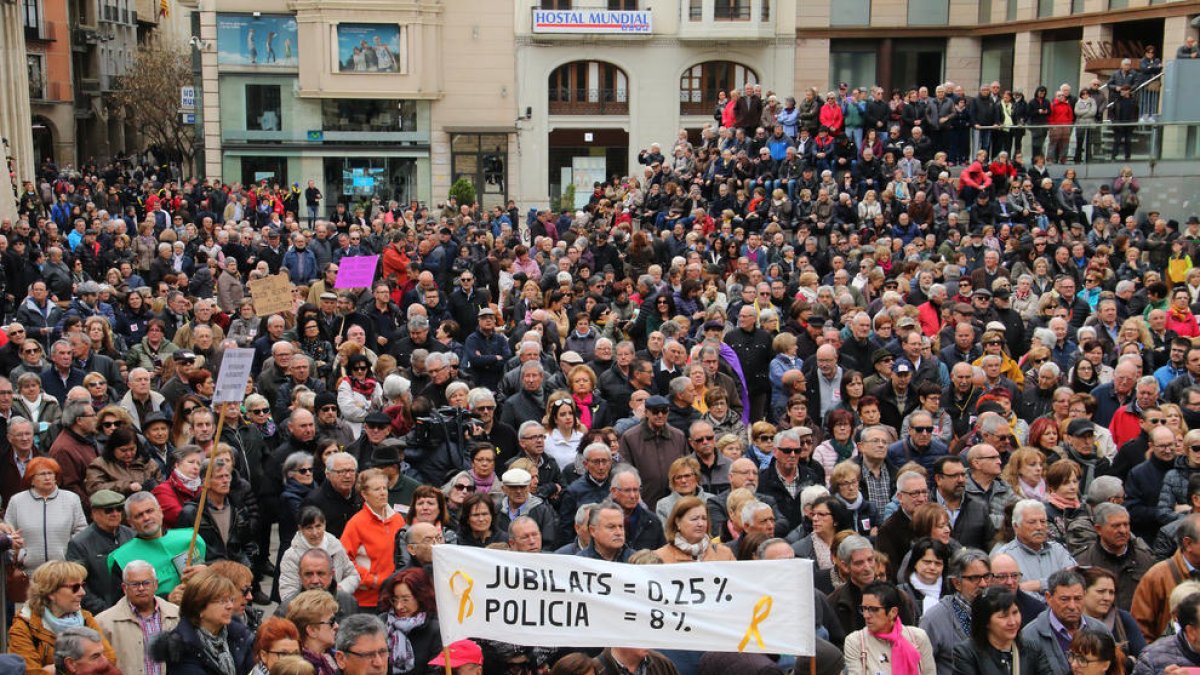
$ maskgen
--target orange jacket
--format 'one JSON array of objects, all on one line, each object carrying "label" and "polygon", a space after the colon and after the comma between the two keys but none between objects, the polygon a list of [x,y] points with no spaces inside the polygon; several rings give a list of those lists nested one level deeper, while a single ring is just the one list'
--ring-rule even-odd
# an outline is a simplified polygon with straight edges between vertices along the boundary
[{"label": "orange jacket", "polygon": [[378,603],[381,584],[395,571],[394,560],[395,537],[405,525],[404,517],[388,508],[390,516],[383,520],[366,505],[348,521],[340,541],[362,579],[354,595],[361,608],[374,608]]},{"label": "orange jacket", "polygon": [[1176,551],[1171,558],[1156,563],[1144,574],[1135,591],[1130,611],[1149,643],[1161,636],[1170,619],[1169,598],[1172,591],[1179,583],[1190,578],[1187,565],[1180,552]]}]

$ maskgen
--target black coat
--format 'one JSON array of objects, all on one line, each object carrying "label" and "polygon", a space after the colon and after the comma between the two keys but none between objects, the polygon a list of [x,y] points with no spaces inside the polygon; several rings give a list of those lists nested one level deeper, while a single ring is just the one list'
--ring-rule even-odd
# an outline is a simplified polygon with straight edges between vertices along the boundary
[{"label": "black coat", "polygon": [[774,355],[771,346],[772,341],[769,333],[761,329],[756,329],[750,332],[737,328],[725,334],[725,343],[729,345],[737,355],[743,372],[747,379],[747,388],[752,395],[770,391],[769,372],[770,362]]},{"label": "black coat", "polygon": [[[256,508],[252,508],[238,499],[232,491],[226,498],[226,507],[232,510],[228,539],[223,541],[213,515],[213,504],[211,500],[206,501],[205,509],[201,518],[199,533],[206,544],[206,561],[227,560],[240,563],[250,567],[258,552],[257,537],[258,520]],[[199,502],[189,502],[184,504],[179,517],[179,523],[194,523]]]},{"label": "black coat", "polygon": [[[161,635],[151,644],[150,651],[155,660],[166,663],[172,675],[223,675],[223,671],[206,657],[204,651],[201,647],[197,629],[188,618],[183,617],[176,628],[170,632]],[[240,621],[233,621],[227,627],[226,640],[234,659],[236,673],[248,673],[254,666],[253,644],[255,639],[254,633]]]},{"label": "black coat", "polygon": [[317,489],[308,494],[302,504],[316,506],[325,514],[327,521],[326,530],[335,536],[340,538],[349,519],[361,510],[363,503],[361,497],[353,489],[349,498],[344,497],[333,488],[328,480]]},{"label": "black coat", "polygon": [[967,547],[983,550],[988,550],[994,536],[994,529],[989,513],[989,506],[980,499],[969,494],[964,496],[959,512],[952,529],[952,535],[955,540]]},{"label": "black coat", "polygon": [[[965,641],[955,645],[953,649],[953,675],[1012,675],[1011,668],[1006,668],[1001,664],[999,651],[990,645],[980,648],[972,641]],[[1036,645],[1028,647],[1019,647],[1017,652],[1020,660],[1019,675],[1041,675],[1052,671],[1050,662]]]}]

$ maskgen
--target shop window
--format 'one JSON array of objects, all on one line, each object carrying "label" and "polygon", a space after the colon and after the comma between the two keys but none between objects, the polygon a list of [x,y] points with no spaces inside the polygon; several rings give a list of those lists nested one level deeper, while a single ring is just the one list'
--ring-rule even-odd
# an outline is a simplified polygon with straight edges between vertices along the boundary
[{"label": "shop window", "polygon": [[832,46],[830,53],[830,67],[829,82],[834,83],[845,82],[857,87],[859,83],[871,83],[876,81],[877,53],[876,49],[862,48],[850,48],[840,49],[836,46]]},{"label": "shop window", "polygon": [[463,178],[471,181],[475,188],[480,202],[484,207],[503,206],[507,201],[507,173],[508,137],[504,134],[481,134],[461,133],[451,135],[451,168],[453,181]]},{"label": "shop window", "polygon": [[360,99],[348,100],[340,97],[339,99],[322,99],[322,129],[326,131],[369,132],[413,132],[418,131],[416,102],[402,100]]}]

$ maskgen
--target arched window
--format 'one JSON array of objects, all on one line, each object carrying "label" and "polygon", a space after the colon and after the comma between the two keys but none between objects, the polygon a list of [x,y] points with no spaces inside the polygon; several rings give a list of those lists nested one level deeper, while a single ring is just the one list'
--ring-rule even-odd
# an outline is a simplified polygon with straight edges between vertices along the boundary
[{"label": "arched window", "polygon": [[550,74],[548,88],[549,113],[553,115],[628,115],[628,80],[624,71],[611,63],[592,61],[576,61],[559,66]]},{"label": "arched window", "polygon": [[718,92],[723,91],[727,93],[731,89],[741,89],[747,84],[755,84],[759,82],[757,74],[750,68],[738,63],[726,61],[710,61],[693,66],[680,77],[680,113],[687,115],[711,115],[718,99]]}]

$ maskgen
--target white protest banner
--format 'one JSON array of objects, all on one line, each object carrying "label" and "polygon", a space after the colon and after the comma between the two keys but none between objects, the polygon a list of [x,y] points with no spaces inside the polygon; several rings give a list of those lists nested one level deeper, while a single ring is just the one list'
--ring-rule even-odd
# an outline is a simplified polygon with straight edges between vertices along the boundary
[{"label": "white protest banner", "polygon": [[229,348],[224,351],[213,397],[213,403],[240,402],[245,398],[246,383],[250,376],[255,350],[247,348]]},{"label": "white protest banner", "polygon": [[770,561],[708,562],[661,565],[629,565],[573,556],[513,552],[455,546],[434,546],[433,555],[434,582],[443,644],[466,638],[492,639],[515,644],[554,647],[621,647],[815,655],[815,629],[812,561],[795,559]]}]

